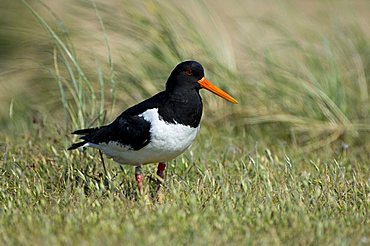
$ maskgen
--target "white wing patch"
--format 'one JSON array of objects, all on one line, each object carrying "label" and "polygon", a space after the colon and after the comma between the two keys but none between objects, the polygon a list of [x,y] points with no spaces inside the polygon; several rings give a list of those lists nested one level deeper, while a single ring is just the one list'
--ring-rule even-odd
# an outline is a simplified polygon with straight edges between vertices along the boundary
[{"label": "white wing patch", "polygon": [[126,146],[117,142],[111,141],[108,143],[97,144],[87,143],[86,146],[97,148],[103,151],[108,156],[117,162],[123,164],[137,165],[158,162],[165,162],[175,158],[186,150],[193,142],[199,130],[199,126],[196,128],[179,124],[168,123],[159,118],[158,109],[156,108],[152,108],[139,115],[151,123],[150,131],[151,135],[150,142],[146,146],[139,150],[133,150]]}]

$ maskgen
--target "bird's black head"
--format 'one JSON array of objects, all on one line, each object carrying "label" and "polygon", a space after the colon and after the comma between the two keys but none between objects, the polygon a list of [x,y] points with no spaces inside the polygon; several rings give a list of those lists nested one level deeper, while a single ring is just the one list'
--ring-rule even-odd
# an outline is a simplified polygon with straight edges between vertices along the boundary
[{"label": "bird's black head", "polygon": [[166,91],[170,92],[181,91],[181,92],[194,90],[198,91],[203,88],[208,90],[221,97],[233,103],[237,103],[236,99],[231,96],[214,85],[205,78],[204,74],[204,70],[201,64],[195,61],[184,61],[177,65],[170,75],[167,81],[166,86]]},{"label": "bird's black head", "polygon": [[201,89],[201,85],[197,82],[204,77],[204,70],[201,64],[195,61],[184,61],[177,65],[171,73],[167,81],[166,88],[169,91],[179,89]]}]

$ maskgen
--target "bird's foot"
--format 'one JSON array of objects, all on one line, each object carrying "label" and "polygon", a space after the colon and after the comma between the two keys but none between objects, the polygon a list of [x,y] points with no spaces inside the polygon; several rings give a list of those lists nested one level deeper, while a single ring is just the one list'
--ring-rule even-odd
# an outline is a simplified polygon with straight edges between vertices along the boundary
[{"label": "bird's foot", "polygon": [[140,166],[136,166],[135,171],[135,178],[139,192],[141,195],[143,192],[143,177],[141,169],[141,164]]}]

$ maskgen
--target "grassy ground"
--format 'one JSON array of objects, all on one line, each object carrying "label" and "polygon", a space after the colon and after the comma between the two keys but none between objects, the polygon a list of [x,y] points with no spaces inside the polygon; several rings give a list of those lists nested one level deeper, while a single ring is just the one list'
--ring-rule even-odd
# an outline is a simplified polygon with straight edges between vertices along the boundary
[{"label": "grassy ground", "polygon": [[[0,242],[5,245],[44,244],[172,245],[177,244],[305,244],[370,245],[370,145],[369,141],[370,119],[369,81],[370,77],[370,31],[369,22],[370,4],[365,1],[350,2],[294,1],[246,2],[195,1],[166,4],[148,1],[70,2],[52,1],[48,4],[8,1],[0,9],[0,87],[0,146],[2,154],[0,169]],[[146,192],[142,196],[137,194],[132,167],[119,166],[107,158],[107,175],[103,170],[98,153],[93,150],[66,152],[73,139],[69,132],[74,129],[109,122],[123,109],[161,90],[168,74],[178,62],[186,59],[197,59],[205,66],[207,78],[232,94],[240,101],[240,105],[231,105],[206,92],[202,92],[205,104],[202,128],[196,141],[186,153],[169,163],[161,201],[155,195],[155,165],[144,166]]]}]

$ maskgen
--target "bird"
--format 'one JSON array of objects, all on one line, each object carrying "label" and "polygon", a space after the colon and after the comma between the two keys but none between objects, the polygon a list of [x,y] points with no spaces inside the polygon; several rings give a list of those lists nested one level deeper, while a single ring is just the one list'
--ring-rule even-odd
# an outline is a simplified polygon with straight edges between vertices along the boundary
[{"label": "bird", "polygon": [[196,137],[199,131],[203,108],[202,98],[198,92],[202,89],[206,89],[226,100],[234,104],[238,103],[236,99],[224,91],[214,85],[206,79],[203,66],[197,61],[188,60],[180,63],[173,69],[168,78],[165,86],[165,90],[127,109],[123,112],[110,124],[98,127],[76,130],[72,134],[80,135],[80,141],[72,144],[67,150],[72,150],[80,148],[89,147],[98,149],[119,164],[135,166],[135,178],[137,186],[141,193],[143,189],[143,181],[142,166],[151,163],[158,163],[157,172],[159,186],[164,180],[164,173],[167,162],[175,158],[188,149]]}]

